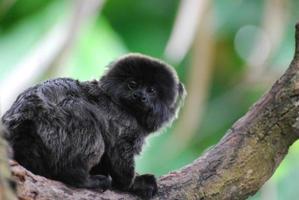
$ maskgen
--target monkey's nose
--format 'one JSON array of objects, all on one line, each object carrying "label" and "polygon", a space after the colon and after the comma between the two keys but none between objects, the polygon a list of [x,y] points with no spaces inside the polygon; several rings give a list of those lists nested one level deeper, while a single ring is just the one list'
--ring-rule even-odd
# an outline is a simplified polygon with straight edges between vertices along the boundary
[{"label": "monkey's nose", "polygon": [[133,95],[133,99],[138,100],[139,100],[144,103],[148,100],[147,99],[145,95],[143,93],[139,92],[134,92]]}]

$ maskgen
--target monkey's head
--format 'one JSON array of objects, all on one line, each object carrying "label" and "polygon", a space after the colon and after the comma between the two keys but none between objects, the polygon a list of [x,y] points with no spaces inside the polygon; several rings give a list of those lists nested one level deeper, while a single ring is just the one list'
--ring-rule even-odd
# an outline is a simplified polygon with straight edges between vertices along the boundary
[{"label": "monkey's head", "polygon": [[100,83],[102,89],[111,97],[113,101],[135,117],[146,130],[151,131],[155,131],[175,118],[181,103],[185,95],[185,90],[183,85],[179,80],[176,73],[173,68],[162,62],[156,59],[138,54],[130,54],[112,63],[105,75],[101,78]]}]

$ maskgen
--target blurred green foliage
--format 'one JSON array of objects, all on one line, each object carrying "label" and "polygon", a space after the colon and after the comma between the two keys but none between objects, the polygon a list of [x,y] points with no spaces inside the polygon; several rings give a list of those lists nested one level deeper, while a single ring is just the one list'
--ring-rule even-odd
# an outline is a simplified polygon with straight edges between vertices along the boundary
[{"label": "blurred green foliage", "polygon": [[[198,124],[198,129],[193,139],[184,150],[171,157],[167,157],[176,146],[170,147],[166,145],[176,125],[149,139],[147,147],[137,161],[137,167],[140,172],[148,172],[160,175],[179,168],[192,161],[207,149],[219,141],[224,134],[238,118],[245,114],[251,105],[271,86],[263,82],[247,85],[241,82],[246,71],[246,61],[241,58],[236,51],[234,44],[237,31],[245,25],[260,25],[263,15],[264,1],[256,0],[247,1],[243,0],[213,0],[212,4],[215,17],[215,41],[216,47],[213,64],[213,73],[210,85],[209,96],[202,119]],[[108,0],[100,14],[84,24],[77,40],[63,69],[57,76],[68,76],[83,80],[99,78],[108,63],[122,54],[129,52],[139,52],[163,59],[163,54],[173,26],[179,4],[179,0],[120,0]],[[4,79],[28,54],[56,24],[67,19],[70,13],[72,1],[60,0],[43,1],[39,0],[17,0],[10,7],[5,5],[10,0],[0,0],[0,80]],[[297,177],[299,178],[299,145],[297,142],[291,149],[289,154],[270,181],[276,188],[279,199],[295,199],[299,196]],[[289,14],[282,41],[278,49],[269,61],[272,70],[282,73],[287,67],[292,57],[294,47],[294,25],[299,16],[298,10],[299,1],[291,0],[287,8]],[[191,66],[193,53],[192,48],[183,61],[175,66],[181,79],[188,85],[188,72]],[[250,199],[262,199],[262,195],[258,194]],[[40,77],[36,77],[31,83],[38,81]]]}]

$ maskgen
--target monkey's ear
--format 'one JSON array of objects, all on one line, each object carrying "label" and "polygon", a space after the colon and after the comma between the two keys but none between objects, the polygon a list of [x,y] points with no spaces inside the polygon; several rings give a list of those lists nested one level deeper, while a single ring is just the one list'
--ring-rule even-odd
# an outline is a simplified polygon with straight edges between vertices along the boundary
[{"label": "monkey's ear", "polygon": [[179,109],[184,103],[185,97],[187,94],[187,93],[183,84],[184,83],[179,82],[177,85],[178,94],[175,102],[171,105],[171,110],[176,113],[175,114],[177,117],[179,110]]},{"label": "monkey's ear", "polygon": [[187,93],[184,86],[180,81],[178,84],[178,90],[179,98],[184,98],[187,94]]},{"label": "monkey's ear", "polygon": [[181,106],[183,105],[185,97],[187,94],[187,93],[184,86],[180,81],[177,85],[178,95],[176,100],[172,106],[172,108],[176,109]]}]

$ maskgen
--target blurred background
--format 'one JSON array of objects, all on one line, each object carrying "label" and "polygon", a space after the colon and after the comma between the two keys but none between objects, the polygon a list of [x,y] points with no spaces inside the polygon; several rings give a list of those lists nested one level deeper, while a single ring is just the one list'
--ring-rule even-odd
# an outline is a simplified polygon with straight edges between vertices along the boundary
[{"label": "blurred background", "polygon": [[[171,64],[177,71],[181,80],[185,83],[188,94],[179,118],[172,127],[150,138],[141,156],[137,157],[137,167],[139,172],[154,173],[157,177],[190,163],[210,147],[216,144],[237,119],[246,113],[249,108],[273,83],[287,68],[292,58],[294,50],[294,25],[299,19],[299,0],[196,0],[81,0],[0,0],[0,81],[1,113],[8,109],[17,94],[34,84],[53,77],[70,77],[82,80],[98,79],[111,61],[128,52],[138,52],[160,58]],[[251,200],[272,200],[299,199],[299,143],[295,143],[287,156],[274,175]]]}]

